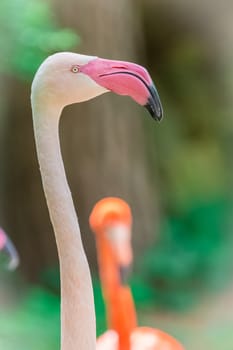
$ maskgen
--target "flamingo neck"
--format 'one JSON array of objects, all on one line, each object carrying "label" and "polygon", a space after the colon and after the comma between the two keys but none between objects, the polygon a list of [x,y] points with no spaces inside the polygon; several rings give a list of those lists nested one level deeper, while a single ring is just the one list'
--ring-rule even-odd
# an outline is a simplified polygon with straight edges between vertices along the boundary
[{"label": "flamingo neck", "polygon": [[59,119],[62,109],[60,108],[38,108],[32,104],[33,114],[33,121],[37,152],[42,179],[43,186],[46,198],[50,216],[54,230],[59,257],[61,285],[61,350],[94,350],[96,346],[96,339],[95,318],[93,294],[90,272],[88,264],[82,243],[80,230],[69,187],[67,182],[61,154],[59,138]]},{"label": "flamingo neck", "polygon": [[118,265],[115,259],[112,249],[107,240],[102,233],[97,234],[97,246],[99,269],[103,293],[106,305],[106,309],[108,325],[108,328],[117,331],[119,338],[119,343],[118,350],[130,350],[130,335],[137,325],[136,311],[130,288],[127,286],[121,284]]}]

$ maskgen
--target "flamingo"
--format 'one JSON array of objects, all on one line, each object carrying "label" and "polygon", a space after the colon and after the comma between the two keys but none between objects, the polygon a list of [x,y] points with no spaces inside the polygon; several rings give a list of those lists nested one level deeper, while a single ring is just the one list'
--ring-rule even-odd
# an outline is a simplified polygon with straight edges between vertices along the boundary
[{"label": "flamingo", "polygon": [[107,197],[97,202],[90,215],[89,221],[91,229],[95,234],[97,250],[100,275],[103,293],[106,304],[106,308],[108,324],[108,328],[115,331],[119,338],[119,350],[128,349],[130,342],[130,334],[137,325],[137,319],[133,300],[130,289],[126,284],[127,271],[132,263],[131,232],[132,217],[130,208],[126,202],[119,198],[115,197]]},{"label": "flamingo", "polygon": [[155,120],[161,120],[163,112],[159,96],[148,72],[142,67],[136,64],[128,62],[109,60],[96,57],[67,52],[61,52],[48,57],[40,66],[33,80],[31,92],[31,100],[34,132],[38,159],[39,163],[44,191],[51,220],[54,230],[60,265],[61,291],[61,350],[92,350],[96,348],[96,331],[93,292],[89,267],[82,243],[79,225],[70,190],[67,182],[60,148],[59,135],[59,120],[64,106],[71,104],[88,100],[109,91],[122,95],[128,95],[139,104],[145,106]]},{"label": "flamingo", "polygon": [[109,350],[115,349],[120,350],[141,349],[162,350],[180,350],[184,348],[171,336],[157,329],[153,329],[148,327],[137,327],[137,318],[133,298],[130,289],[126,284],[125,273],[132,262],[131,234],[132,218],[130,207],[124,200],[116,197],[107,197],[98,201],[92,210],[89,220],[90,226],[95,235],[97,248],[100,276],[102,285],[103,293],[105,299],[109,331],[100,336],[97,342],[97,348]]},{"label": "flamingo", "polygon": [[9,261],[7,266],[9,270],[13,270],[16,269],[19,264],[19,257],[17,252],[13,244],[10,239],[1,227],[0,229],[0,251],[1,251],[5,252],[8,256],[9,257]]}]

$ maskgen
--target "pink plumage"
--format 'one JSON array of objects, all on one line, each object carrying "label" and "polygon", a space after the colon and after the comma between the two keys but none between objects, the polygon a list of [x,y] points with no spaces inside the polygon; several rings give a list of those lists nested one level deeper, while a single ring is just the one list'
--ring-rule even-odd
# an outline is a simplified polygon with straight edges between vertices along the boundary
[{"label": "pink plumage", "polygon": [[5,232],[1,229],[3,228],[0,228],[0,249],[1,251],[4,247],[6,243],[6,239],[7,240]]}]

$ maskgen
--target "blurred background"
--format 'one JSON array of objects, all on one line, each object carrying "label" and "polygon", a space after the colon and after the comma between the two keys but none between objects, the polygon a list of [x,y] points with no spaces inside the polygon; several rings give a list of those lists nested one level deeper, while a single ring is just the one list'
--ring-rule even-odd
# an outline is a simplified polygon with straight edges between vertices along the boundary
[{"label": "blurred background", "polygon": [[88,226],[88,217],[95,202],[104,196],[120,196],[130,204],[134,216],[133,237],[135,260],[131,283],[141,324],[161,328],[177,337],[188,350],[233,350],[233,344],[233,258],[233,176],[233,119],[232,115],[233,69],[233,50],[232,3],[226,0],[222,1],[152,0],[98,0],[52,0],[0,0],[0,224],[13,240],[20,254],[21,265],[17,272],[9,273],[0,265],[0,348],[6,350],[50,350],[59,348],[59,279],[58,260],[54,237],[42,189],[33,136],[30,102],[30,88],[34,73],[45,57],[57,51],[71,51],[108,58],[133,61],[147,67],[158,89],[164,108],[164,120],[157,125],[143,109],[128,98],[109,94],[87,102],[65,108],[61,122],[60,133],[64,162],[78,215],[94,283],[98,335],[105,330],[104,308],[98,278],[94,237]]}]

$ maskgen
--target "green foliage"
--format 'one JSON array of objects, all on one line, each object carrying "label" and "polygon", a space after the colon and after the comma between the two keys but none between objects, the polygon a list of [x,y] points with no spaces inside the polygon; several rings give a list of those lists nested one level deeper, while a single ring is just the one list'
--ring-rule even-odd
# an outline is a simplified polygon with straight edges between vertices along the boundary
[{"label": "green foliage", "polygon": [[43,289],[36,287],[38,288],[32,288],[26,293],[24,298],[16,309],[9,310],[8,312],[1,312],[0,317],[0,348],[8,350],[22,349],[39,350],[44,350],[59,349],[60,308],[59,305],[60,304],[59,297]]},{"label": "green foliage", "polygon": [[131,291],[132,289],[133,298],[137,307],[143,308],[154,304],[154,291],[153,286],[151,286],[149,282],[145,283],[145,275],[135,274],[133,274],[130,283]]},{"label": "green foliage", "polygon": [[95,304],[95,308],[97,323],[97,336],[102,334],[107,328],[106,318],[104,301],[103,298],[100,281],[98,279],[94,279],[93,284],[94,296]]},{"label": "green foliage", "polygon": [[6,72],[14,75],[18,75],[24,78],[30,78],[35,72],[38,67],[45,57],[52,53],[69,49],[78,43],[78,38],[70,29],[59,29],[52,13],[52,9],[47,1],[33,0],[17,0],[11,1],[5,0],[1,0],[0,5],[0,22],[1,24],[0,39],[1,54],[0,59],[0,72]]},{"label": "green foliage", "polygon": [[229,142],[233,131],[232,117],[227,106],[225,93],[226,81],[218,54],[204,35],[186,22],[180,22],[170,14],[168,28],[166,15],[160,17],[156,24],[151,22],[148,28],[148,35],[156,35],[156,40],[150,40],[151,45],[149,49],[149,60],[151,57],[151,69],[154,70],[164,108],[165,118],[158,128],[148,128],[146,132],[150,141],[147,152],[154,165],[153,169],[158,175],[159,181],[155,182],[155,186],[159,186],[163,218],[160,231],[156,233],[158,240],[141,261],[144,283],[149,283],[154,290],[154,302],[162,306],[182,308],[196,301],[200,292],[220,288],[230,277],[232,246],[230,221],[232,226],[231,210],[232,202],[232,184],[230,170],[232,147]]},{"label": "green foliage", "polygon": [[54,267],[50,267],[45,270],[41,272],[40,281],[43,286],[52,292],[58,295],[60,294],[60,277],[59,266],[52,266]]},{"label": "green foliage", "polygon": [[[60,320],[60,301],[59,294],[53,293],[47,288],[35,286],[23,291],[23,300],[18,300],[17,305],[0,313],[0,349],[13,350],[17,349],[22,350],[46,350],[57,349],[59,348]],[[99,335],[106,330],[106,323],[104,306],[100,284],[96,279],[93,284],[94,288],[95,305],[97,321],[97,335]],[[53,278],[52,286],[56,285],[55,268],[53,272],[49,271]]]},{"label": "green foliage", "polygon": [[159,239],[151,249],[147,252],[142,261],[142,273],[145,279],[154,290],[154,303],[168,307],[183,308],[196,301],[201,292],[205,290],[219,289],[223,287],[230,278],[232,265],[231,260],[231,252],[232,240],[229,234],[228,217],[230,207],[228,202],[224,200],[217,200],[207,203],[199,203],[193,204],[181,213],[173,213],[173,215],[166,219],[162,226]]}]

